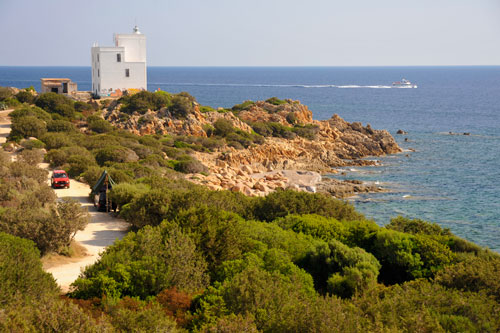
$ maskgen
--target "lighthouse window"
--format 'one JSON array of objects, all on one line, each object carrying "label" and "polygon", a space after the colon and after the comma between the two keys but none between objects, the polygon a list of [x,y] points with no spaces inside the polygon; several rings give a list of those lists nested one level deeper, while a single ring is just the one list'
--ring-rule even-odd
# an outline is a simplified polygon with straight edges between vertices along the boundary
[{"label": "lighthouse window", "polygon": [[121,54],[117,54],[117,62],[121,62]]},{"label": "lighthouse window", "polygon": [[130,72],[129,69],[125,69],[125,76],[128,77],[130,76]]}]

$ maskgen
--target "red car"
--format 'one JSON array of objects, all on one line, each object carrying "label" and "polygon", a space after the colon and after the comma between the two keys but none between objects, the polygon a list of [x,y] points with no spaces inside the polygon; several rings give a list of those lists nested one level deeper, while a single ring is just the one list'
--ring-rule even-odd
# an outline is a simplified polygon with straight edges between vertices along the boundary
[{"label": "red car", "polygon": [[62,188],[67,187],[65,188],[70,188],[70,182],[69,178],[67,174],[64,170],[54,170],[52,174],[51,180],[51,184],[52,188]]}]

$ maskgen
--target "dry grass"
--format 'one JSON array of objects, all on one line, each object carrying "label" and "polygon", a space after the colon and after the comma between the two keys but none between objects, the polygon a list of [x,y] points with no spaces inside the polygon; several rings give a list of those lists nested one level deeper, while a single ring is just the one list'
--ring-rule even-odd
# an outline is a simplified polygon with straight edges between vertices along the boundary
[{"label": "dry grass", "polygon": [[82,258],[88,256],[86,248],[77,242],[73,241],[70,246],[68,250],[68,255],[63,255],[55,253],[50,253],[42,257],[41,260],[43,265],[43,269],[46,270],[50,268],[70,263],[78,262]]}]

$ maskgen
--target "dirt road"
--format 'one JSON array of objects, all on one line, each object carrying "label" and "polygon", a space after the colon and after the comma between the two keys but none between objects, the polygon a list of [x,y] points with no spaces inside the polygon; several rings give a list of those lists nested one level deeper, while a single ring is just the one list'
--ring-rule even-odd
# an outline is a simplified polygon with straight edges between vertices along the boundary
[{"label": "dirt road", "polygon": [[9,113],[13,111],[13,110],[9,109],[11,110],[6,110],[0,111],[0,144],[6,143],[6,139],[10,132],[10,128],[11,124],[10,119],[8,116]]},{"label": "dirt road", "polygon": [[[96,262],[99,257],[99,253],[103,252],[106,247],[110,245],[117,239],[123,238],[127,232],[129,224],[122,220],[113,217],[109,214],[101,212],[97,212],[92,203],[89,202],[88,197],[90,190],[89,186],[85,184],[71,179],[69,189],[56,189],[55,192],[59,198],[68,197],[73,198],[81,203],[81,205],[88,208],[91,218],[90,222],[84,230],[77,233],[74,239],[86,250],[86,255],[80,258],[61,260],[57,262],[52,262],[46,270],[52,274],[61,288],[63,292],[67,292],[71,283],[77,278],[83,268]],[[10,127],[11,123],[8,115],[12,110],[0,111],[0,144],[4,143],[10,131]],[[48,168],[48,164],[42,162],[39,167]]]},{"label": "dirt road", "polygon": [[70,285],[79,275],[83,268],[96,262],[99,257],[99,253],[103,252],[106,247],[112,244],[117,239],[123,238],[127,232],[130,225],[123,220],[113,217],[109,214],[102,212],[97,212],[96,208],[89,202],[88,197],[90,190],[89,186],[83,183],[74,180],[70,180],[70,189],[54,189],[59,198],[68,197],[78,200],[82,206],[87,207],[91,216],[91,220],[85,229],[76,234],[75,240],[86,249],[87,255],[75,262],[67,263],[50,267],[45,271],[52,273],[57,282],[64,292],[68,291]]}]

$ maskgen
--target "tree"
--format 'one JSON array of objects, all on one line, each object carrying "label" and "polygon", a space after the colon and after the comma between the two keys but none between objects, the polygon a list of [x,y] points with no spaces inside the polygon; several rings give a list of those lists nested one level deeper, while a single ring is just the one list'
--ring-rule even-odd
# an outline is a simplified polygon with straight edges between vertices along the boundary
[{"label": "tree", "polygon": [[224,137],[235,131],[233,127],[232,122],[226,119],[222,118],[221,118],[216,121],[215,121],[213,125],[215,129],[214,134],[217,135]]},{"label": "tree", "polygon": [[90,298],[105,295],[112,297],[134,296],[142,299],[159,294],[163,290],[174,286],[179,290],[190,293],[202,290],[207,286],[208,279],[205,273],[206,264],[198,253],[192,240],[173,225],[162,224],[156,227],[147,226],[136,233],[130,233],[123,239],[108,248],[96,264],[89,266],[73,284],[76,288],[72,295],[78,298]]},{"label": "tree", "polygon": [[32,241],[27,240],[0,232],[0,308],[5,306],[19,299],[28,300],[32,301],[40,298],[45,295],[56,295],[59,290],[51,274],[44,272],[40,260],[40,254]]},{"label": "tree", "polygon": [[172,103],[169,109],[173,116],[181,119],[186,118],[190,114],[194,112],[194,105],[193,107],[194,98],[187,93],[179,93],[172,98]]},{"label": "tree", "polygon": [[19,102],[24,103],[32,104],[34,102],[35,98],[35,97],[31,92],[24,90],[22,90],[18,92],[15,97],[16,97]]},{"label": "tree", "polygon": [[38,119],[37,117],[31,116],[23,116],[25,117],[14,118],[12,122],[11,128],[11,132],[9,136],[13,138],[18,137],[26,138],[27,137],[33,137],[40,138],[47,130],[46,123],[42,120]]}]

